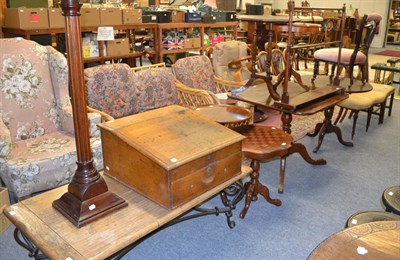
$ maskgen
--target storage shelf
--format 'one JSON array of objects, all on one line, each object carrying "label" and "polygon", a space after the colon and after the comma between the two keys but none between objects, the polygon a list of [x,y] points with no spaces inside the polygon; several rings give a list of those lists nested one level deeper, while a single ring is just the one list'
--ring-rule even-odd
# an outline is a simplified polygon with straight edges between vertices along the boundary
[{"label": "storage shelf", "polygon": [[[133,34],[135,30],[150,30],[153,32],[154,44],[153,48],[149,50],[146,49],[146,53],[153,54],[155,62],[162,62],[162,55],[167,54],[174,54],[192,51],[198,51],[202,54],[205,50],[204,41],[205,30],[209,28],[216,29],[220,28],[230,33],[233,39],[237,39],[237,30],[238,22],[234,21],[228,22],[204,23],[143,23],[124,25],[114,25],[113,30],[128,31],[128,38],[131,38],[129,33],[131,30]],[[200,46],[195,48],[187,48],[171,50],[164,50],[162,46],[162,36],[163,30],[168,30],[189,29],[192,28],[199,28],[200,38]],[[21,36],[29,40],[34,35],[44,35],[48,34],[53,35],[65,33],[65,29],[63,28],[26,29],[6,28],[3,27],[2,30],[6,37]],[[84,58],[84,63],[97,62],[103,63],[110,60],[117,59],[130,59],[139,57],[138,53],[134,53],[116,56],[103,56],[104,41],[99,41],[99,57],[88,58]],[[99,26],[92,26],[90,27],[81,27],[81,33],[90,32],[97,32]]]}]

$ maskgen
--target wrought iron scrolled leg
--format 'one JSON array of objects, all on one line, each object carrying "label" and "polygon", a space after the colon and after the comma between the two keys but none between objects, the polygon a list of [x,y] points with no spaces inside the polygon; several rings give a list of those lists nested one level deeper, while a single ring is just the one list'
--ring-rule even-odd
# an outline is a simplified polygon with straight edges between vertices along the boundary
[{"label": "wrought iron scrolled leg", "polygon": [[231,200],[234,206],[236,206],[237,203],[241,201],[244,195],[244,189],[243,187],[244,185],[242,180],[239,180],[229,186],[225,189],[223,191],[225,195],[223,198],[221,193],[221,197],[222,201],[225,206],[229,206],[225,203],[227,203],[227,196],[233,197],[233,199]]},{"label": "wrought iron scrolled leg", "polygon": [[[119,260],[139,244],[148,238],[162,230],[187,220],[193,219],[199,217],[211,215],[219,216],[221,214],[225,213],[227,220],[228,225],[231,229],[235,227],[235,221],[232,221],[233,211],[236,207],[236,204],[244,197],[243,182],[240,180],[232,184],[224,190],[220,192],[220,196],[224,207],[202,208],[201,205],[195,207],[191,210],[185,213],[164,225],[158,229],[149,234],[115,254],[108,258],[107,259]],[[228,196],[234,198],[229,200]]]},{"label": "wrought iron scrolled leg", "polygon": [[[220,196],[223,204],[231,210],[226,211],[225,214],[227,218],[227,223],[228,225],[231,229],[235,227],[235,221],[231,219],[233,215],[233,211],[236,207],[236,204],[241,201],[244,195],[243,182],[240,180],[232,184],[224,190],[220,192]],[[234,198],[232,200],[228,199],[228,195],[229,196]]]},{"label": "wrought iron scrolled leg", "polygon": [[18,244],[29,252],[28,256],[37,260],[42,260],[47,259],[49,258],[42,253],[41,253],[37,247],[17,228],[15,228],[14,233],[14,238],[15,240]]}]

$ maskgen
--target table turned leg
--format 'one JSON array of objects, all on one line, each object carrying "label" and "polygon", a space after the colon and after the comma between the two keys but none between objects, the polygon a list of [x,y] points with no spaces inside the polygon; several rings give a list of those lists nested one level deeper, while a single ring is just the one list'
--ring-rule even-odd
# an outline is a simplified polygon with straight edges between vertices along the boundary
[{"label": "table turned leg", "polygon": [[285,170],[286,166],[286,156],[285,156],[281,158],[280,163],[280,175],[278,189],[278,193],[283,193],[284,187]]},{"label": "table turned leg", "polygon": [[259,182],[259,174],[260,164],[258,160],[253,159],[250,166],[253,170],[250,176],[251,180],[245,184],[245,205],[241,212],[240,213],[239,217],[243,219],[245,216],[250,206],[251,202],[257,200],[257,195],[260,194],[264,197],[266,201],[274,205],[279,206],[283,203],[278,199],[272,199],[269,194],[269,190],[266,186]]}]

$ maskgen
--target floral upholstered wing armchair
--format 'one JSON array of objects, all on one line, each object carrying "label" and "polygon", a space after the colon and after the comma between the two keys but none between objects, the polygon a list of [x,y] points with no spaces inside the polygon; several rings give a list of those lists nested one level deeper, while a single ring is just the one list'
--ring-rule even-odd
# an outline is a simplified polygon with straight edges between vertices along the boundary
[{"label": "floral upholstered wing armchair", "polygon": [[[76,170],[76,149],[71,105],[68,90],[68,70],[66,58],[60,53],[50,46],[43,46],[31,41],[20,38],[0,39],[0,51],[1,55],[0,74],[0,176],[16,200],[20,200],[34,193],[54,188],[69,182]],[[94,158],[97,167],[102,167],[102,160],[100,135],[95,123],[100,121],[100,115],[91,114],[91,141]]]}]

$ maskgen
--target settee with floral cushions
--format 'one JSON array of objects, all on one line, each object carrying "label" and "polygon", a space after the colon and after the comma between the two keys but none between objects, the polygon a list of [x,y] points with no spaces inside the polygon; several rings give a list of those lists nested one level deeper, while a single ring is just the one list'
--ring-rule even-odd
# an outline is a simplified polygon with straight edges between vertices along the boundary
[{"label": "settee with floral cushions", "polygon": [[[71,103],[68,91],[68,68],[66,58],[60,53],[50,46],[43,46],[31,41],[20,38],[5,38],[0,40],[0,146],[0,177],[16,200],[20,200],[35,193],[57,187],[64,184],[69,183],[76,169],[76,148]],[[91,144],[95,165],[99,169],[103,167],[100,134],[96,124],[100,121],[100,114],[89,113]]]},{"label": "settee with floral cushions", "polygon": [[94,111],[101,114],[104,121],[111,120],[166,106],[178,104],[178,96],[173,75],[171,69],[159,64],[136,68],[130,68],[127,64],[121,63],[107,64],[84,69],[85,84],[88,104],[90,111]]}]

